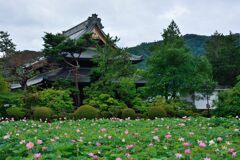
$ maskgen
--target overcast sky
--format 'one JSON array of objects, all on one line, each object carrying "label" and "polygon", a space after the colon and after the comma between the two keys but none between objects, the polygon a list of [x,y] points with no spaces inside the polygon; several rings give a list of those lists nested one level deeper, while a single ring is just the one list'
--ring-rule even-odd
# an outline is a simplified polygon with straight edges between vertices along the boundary
[{"label": "overcast sky", "polygon": [[88,18],[93,13],[97,13],[102,20],[105,32],[113,36],[117,36],[121,39],[118,46],[125,47],[129,47],[134,46],[143,42],[150,42],[161,39],[161,34],[164,28],[166,28],[172,19],[174,19],[183,34],[191,33],[205,35],[210,35],[216,30],[227,35],[230,29],[233,33],[240,32],[240,0],[0,0],[0,30],[7,31],[9,32],[13,41],[17,46],[18,51],[26,49],[31,50],[41,50],[43,41],[41,37],[43,37],[45,32],[51,32],[55,33],[64,31],[80,23]]}]

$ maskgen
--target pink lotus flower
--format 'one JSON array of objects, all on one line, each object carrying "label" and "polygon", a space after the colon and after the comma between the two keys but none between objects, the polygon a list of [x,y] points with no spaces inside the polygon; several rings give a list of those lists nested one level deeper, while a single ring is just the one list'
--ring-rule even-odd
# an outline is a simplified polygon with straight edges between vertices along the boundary
[{"label": "pink lotus flower", "polygon": [[96,145],[97,146],[101,146],[101,143],[97,142]]},{"label": "pink lotus flower", "polygon": [[44,142],[42,140],[38,139],[37,142],[37,144],[42,144]]},{"label": "pink lotus flower", "polygon": [[35,153],[34,155],[34,159],[39,159],[41,157],[41,153]]},{"label": "pink lotus flower", "polygon": [[218,141],[220,142],[224,139],[222,137],[218,137],[217,140]]},{"label": "pink lotus flower", "polygon": [[122,160],[122,159],[118,157],[114,160]]},{"label": "pink lotus flower", "polygon": [[91,152],[87,154],[91,157],[92,157],[95,155]]},{"label": "pink lotus flower", "polygon": [[237,156],[237,152],[233,152],[232,155],[232,157],[236,157]]},{"label": "pink lotus flower", "polygon": [[153,139],[159,142],[160,140],[159,136],[154,136]]},{"label": "pink lotus flower", "polygon": [[25,140],[21,140],[20,143],[21,144],[27,143],[26,142]]},{"label": "pink lotus flower", "polygon": [[45,151],[46,151],[47,148],[44,146],[42,148],[43,153]]},{"label": "pink lotus flower", "polygon": [[203,142],[199,142],[199,146],[202,147],[206,147],[206,144]]},{"label": "pink lotus flower", "polygon": [[191,153],[191,149],[187,149],[183,152],[186,154],[190,154]]},{"label": "pink lotus flower", "polygon": [[207,157],[202,160],[210,160],[212,159]]},{"label": "pink lotus flower", "polygon": [[134,144],[130,144],[129,146],[128,144],[126,148],[129,149],[133,148],[134,146]]},{"label": "pink lotus flower", "polygon": [[101,131],[102,132],[106,132],[107,129],[106,128],[102,128]]},{"label": "pink lotus flower", "polygon": [[233,148],[229,148],[228,151],[229,153],[233,153],[235,150]]},{"label": "pink lotus flower", "polygon": [[182,137],[178,139],[180,142],[184,142],[184,138]]},{"label": "pink lotus flower", "polygon": [[98,158],[98,156],[96,155],[94,155],[92,156],[93,160],[97,160]]},{"label": "pink lotus flower", "polygon": [[152,147],[153,145],[153,143],[151,143],[147,146]]},{"label": "pink lotus flower", "polygon": [[165,137],[166,139],[170,139],[172,137],[171,134],[166,134]]},{"label": "pink lotus flower", "polygon": [[127,153],[125,154],[127,158],[131,157],[131,154]]},{"label": "pink lotus flower", "polygon": [[175,154],[176,158],[181,159],[183,157],[182,154],[178,153]]},{"label": "pink lotus flower", "polygon": [[127,135],[129,133],[128,130],[125,130],[125,132],[123,132]]},{"label": "pink lotus flower", "polygon": [[34,143],[30,142],[26,144],[27,149],[29,149],[29,150],[33,148],[34,147]]},{"label": "pink lotus flower", "polygon": [[112,139],[112,136],[108,136],[108,139]]},{"label": "pink lotus flower", "polygon": [[186,146],[190,146],[190,143],[189,142],[185,142],[184,141],[183,146],[188,147]]}]

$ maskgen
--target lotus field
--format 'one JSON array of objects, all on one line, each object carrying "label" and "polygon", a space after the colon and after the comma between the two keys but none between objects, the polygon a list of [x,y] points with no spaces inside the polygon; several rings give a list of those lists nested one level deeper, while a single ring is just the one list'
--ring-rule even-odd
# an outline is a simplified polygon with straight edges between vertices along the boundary
[{"label": "lotus field", "polygon": [[230,119],[224,118],[185,118],[179,119],[175,118],[163,118],[152,120],[126,120],[114,119],[108,120],[104,119],[94,120],[60,120],[49,123],[45,122],[25,120],[18,121],[2,119],[0,123],[0,159],[18,160],[23,159],[65,159],[82,160],[86,159],[103,160],[146,160],[151,159],[153,160],[182,159],[205,160],[240,159],[240,120],[235,118]]}]

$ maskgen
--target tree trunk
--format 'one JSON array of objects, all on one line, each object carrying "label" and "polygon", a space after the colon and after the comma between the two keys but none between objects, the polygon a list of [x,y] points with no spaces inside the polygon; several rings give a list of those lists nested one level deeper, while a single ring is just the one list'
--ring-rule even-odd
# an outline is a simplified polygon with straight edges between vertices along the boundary
[{"label": "tree trunk", "polygon": [[[75,66],[74,70],[75,74],[74,74],[75,76],[74,80],[75,78],[75,87],[78,92],[81,91],[79,90],[78,75],[78,70],[79,66]],[[78,93],[75,95],[75,102],[77,107],[81,106],[80,105],[80,94]]]},{"label": "tree trunk", "polygon": [[195,107],[196,107],[195,103],[196,99],[195,92],[192,92],[191,95],[192,102]]},{"label": "tree trunk", "polygon": [[27,90],[27,82],[28,78],[24,77],[23,77],[20,83],[22,89],[25,91]]},{"label": "tree trunk", "polygon": [[165,93],[164,94],[166,102],[168,99],[168,88],[166,84],[165,86]]}]

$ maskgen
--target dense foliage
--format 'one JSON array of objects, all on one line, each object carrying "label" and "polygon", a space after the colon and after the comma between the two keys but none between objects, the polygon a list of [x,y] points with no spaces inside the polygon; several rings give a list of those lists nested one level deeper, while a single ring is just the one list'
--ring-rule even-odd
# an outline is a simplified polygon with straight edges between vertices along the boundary
[{"label": "dense foliage", "polygon": [[49,89],[45,89],[39,93],[39,105],[42,106],[50,108],[57,113],[67,112],[72,110],[73,101],[68,90],[61,90]]},{"label": "dense foliage", "polygon": [[12,39],[10,39],[10,34],[8,32],[0,31],[0,52],[6,53],[5,54],[5,56],[7,56],[11,54],[15,51],[16,47],[15,49],[16,45],[12,42]]},{"label": "dense foliage", "polygon": [[206,55],[208,58],[213,67],[213,74],[214,78],[220,85],[229,86],[234,86],[235,83],[236,85],[237,79],[236,77],[240,74],[240,67],[239,69],[240,61],[240,36],[239,34],[235,34],[235,35],[230,32],[230,34],[225,36],[224,35],[217,32],[215,32],[210,38],[207,42],[206,47]]},{"label": "dense foliage", "polygon": [[8,84],[2,76],[0,74],[0,93],[6,93],[10,91],[9,89],[9,85]]},{"label": "dense foliage", "polygon": [[46,123],[34,121],[24,121],[12,122],[4,121],[0,122],[1,131],[0,134],[0,159],[87,159],[111,160],[132,159],[138,159],[142,160],[151,159],[153,160],[160,159],[168,160],[183,159],[205,160],[209,159],[216,160],[227,159],[229,160],[240,159],[239,152],[240,148],[239,144],[240,140],[240,121],[236,119],[216,118],[198,118],[176,119],[161,118],[152,121],[146,120],[105,120],[101,119],[96,121],[84,120],[74,121],[70,120],[62,121],[58,121],[51,123]]},{"label": "dense foliage", "polygon": [[80,106],[76,111],[75,110],[73,116],[75,117],[73,118],[80,119],[85,119],[83,118],[90,119],[94,119],[98,117],[98,110],[95,108],[89,105],[82,105],[84,106]]},{"label": "dense foliage", "polygon": [[152,55],[148,58],[147,65],[147,69],[146,74],[148,94],[153,96],[160,95],[164,96],[166,99],[171,98],[175,99],[178,95],[176,94],[192,94],[200,89],[204,89],[206,84],[212,81],[211,72],[211,67],[206,58],[202,57],[194,57],[190,51],[186,46],[178,28],[174,21],[172,21],[168,28],[164,30],[163,35],[163,40],[162,44],[158,45],[152,47]]},{"label": "dense foliage", "polygon": [[[206,41],[210,38],[207,36],[205,36],[193,34],[187,34],[183,36],[184,41],[186,44],[186,45],[191,51],[194,55],[199,56],[203,55],[205,51],[205,47]],[[133,54],[139,55],[143,55],[145,60],[139,64],[136,65],[141,68],[146,68],[146,60],[151,54],[151,47],[155,45],[160,45],[162,42],[162,40],[154,42],[144,42],[139,45],[132,47],[131,47],[126,50]]]},{"label": "dense foliage", "polygon": [[[117,38],[114,39],[108,36],[106,42],[103,46],[98,46],[96,51],[97,53],[93,60],[96,66],[93,68],[91,77],[93,82],[90,86],[85,88],[85,95],[90,98],[97,95],[102,94],[108,94],[115,98],[123,101],[127,103],[132,103],[125,97],[131,97],[135,96],[134,94],[135,86],[134,82],[131,78],[134,74],[134,68],[130,60],[130,55],[125,50],[116,47]],[[129,84],[129,89],[124,87]]]},{"label": "dense foliage", "polygon": [[218,116],[239,116],[240,114],[240,82],[239,82],[232,88],[227,90],[220,93],[219,94],[218,99],[216,103],[216,110],[214,110],[214,113]]},{"label": "dense foliage", "polygon": [[95,45],[96,45],[95,40],[92,39],[92,35],[91,33],[87,33],[77,39],[72,39],[68,37],[66,37],[62,34],[58,34],[46,33],[44,37],[43,36],[44,44],[44,49],[43,51],[45,55],[48,59],[49,61],[53,61],[59,63],[60,66],[67,66],[72,68],[73,72],[73,77],[72,82],[73,80],[77,92],[75,92],[75,106],[79,106],[81,101],[80,98],[79,89],[79,77],[78,73],[80,68],[79,60],[82,53],[88,49],[89,49]]},{"label": "dense foliage", "polygon": [[99,109],[100,111],[101,116],[106,118],[115,117],[120,117],[121,113],[121,109],[125,108],[126,107],[125,104],[112,97],[108,94],[101,94],[98,96],[92,97],[88,99],[83,103],[88,104],[94,107]]}]

